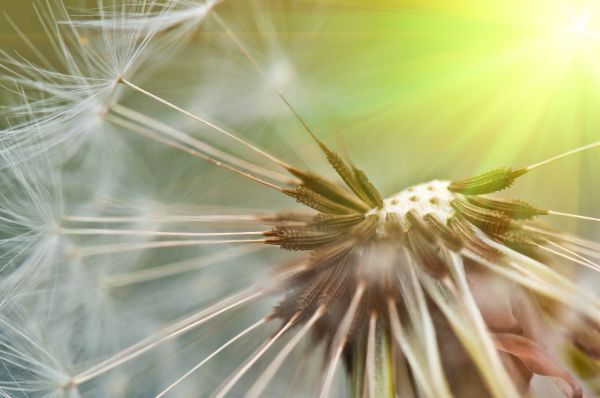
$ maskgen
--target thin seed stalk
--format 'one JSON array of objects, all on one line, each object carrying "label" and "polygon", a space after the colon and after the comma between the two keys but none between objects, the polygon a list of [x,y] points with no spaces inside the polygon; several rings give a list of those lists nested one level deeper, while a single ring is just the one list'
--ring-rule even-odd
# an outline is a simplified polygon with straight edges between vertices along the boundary
[{"label": "thin seed stalk", "polygon": [[362,337],[358,339],[357,348],[353,353],[352,364],[349,380],[352,394],[352,398],[363,398],[365,390],[365,380],[367,353],[367,344],[366,333],[362,333]]},{"label": "thin seed stalk", "polygon": [[381,359],[381,363],[378,369],[381,370],[375,374],[381,376],[379,379],[377,384],[381,386],[381,396],[386,397],[395,398],[396,394],[395,375],[396,375],[395,360],[393,341],[390,328],[386,327],[382,332],[381,345],[382,349],[381,350],[382,355],[379,358]]},{"label": "thin seed stalk", "polygon": [[353,398],[371,398],[375,397],[388,398],[396,398],[395,376],[396,372],[391,332],[387,326],[378,322],[375,330],[374,337],[371,342],[374,345],[370,355],[369,342],[369,334],[368,330],[364,330],[361,334],[360,338],[357,339],[355,349],[353,353],[349,379],[351,392]]}]

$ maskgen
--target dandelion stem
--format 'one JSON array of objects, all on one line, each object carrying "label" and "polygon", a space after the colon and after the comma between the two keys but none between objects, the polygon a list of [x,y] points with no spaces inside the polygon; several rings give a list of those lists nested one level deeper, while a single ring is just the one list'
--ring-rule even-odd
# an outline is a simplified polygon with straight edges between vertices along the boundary
[{"label": "dandelion stem", "polygon": [[139,356],[163,343],[173,339],[194,329],[213,318],[229,311],[259,297],[263,296],[270,291],[273,287],[255,285],[227,298],[180,321],[159,331],[158,332],[123,350],[83,372],[73,378],[72,384],[76,385],[80,385],[97,377],[109,371],[118,366],[138,357]]},{"label": "dandelion stem", "polygon": [[[266,73],[257,61],[247,49],[239,38],[225,23],[218,15],[215,11],[210,15],[212,15],[217,22],[221,26],[243,54],[253,65],[257,71],[266,82],[268,79]],[[284,94],[277,88],[276,93],[286,106],[293,114],[296,119],[300,122],[303,127],[312,137],[316,139],[316,136],[308,124],[300,114],[295,109]]]},{"label": "dandelion stem", "polygon": [[213,395],[214,398],[224,398],[226,394],[230,391],[239,380],[266,352],[271,347],[294,323],[300,314],[301,313],[296,313],[279,331],[276,335],[271,338],[249,357],[245,363],[228,379],[226,383],[219,388]]},{"label": "dandelion stem", "polygon": [[[406,325],[406,330],[403,330],[397,311],[395,302],[391,298],[388,303],[388,308],[392,322],[392,330],[416,377],[420,381],[419,385],[426,387],[428,391],[426,395],[440,397],[452,397],[445,377],[438,347],[436,332],[423,290],[415,273],[418,268],[414,260],[408,253],[404,252],[407,262],[410,266],[401,271],[400,280],[401,294],[409,316]],[[394,317],[399,321],[394,325]]]},{"label": "dandelion stem", "polygon": [[205,245],[238,244],[244,244],[265,243],[267,239],[248,239],[244,240],[180,240],[134,243],[124,243],[88,246],[80,249],[78,254],[82,257],[110,254],[141,250],[190,246]]},{"label": "dandelion stem", "polygon": [[265,246],[253,246],[241,246],[235,247],[202,257],[176,262],[132,272],[112,275],[103,280],[103,285],[110,288],[126,286],[137,283],[145,282],[186,272],[195,271],[211,265],[218,264],[224,261],[265,248]]},{"label": "dandelion stem", "polygon": [[430,389],[429,379],[428,379],[423,371],[425,364],[419,363],[419,358],[424,358],[424,355],[416,355],[414,349],[418,347],[417,344],[413,345],[404,331],[401,325],[399,316],[396,308],[396,304],[394,298],[388,298],[388,309],[389,317],[392,333],[397,343],[400,347],[404,356],[410,365],[415,377],[419,384],[424,386],[424,388]]},{"label": "dandelion stem", "polygon": [[365,388],[368,388],[369,393],[368,396],[371,397],[375,397],[377,384],[375,370],[376,365],[375,360],[376,355],[375,352],[376,336],[377,316],[377,312],[372,312],[370,316],[369,323],[368,335],[367,339],[366,360],[366,371],[365,373],[367,382]]},{"label": "dandelion stem", "polygon": [[147,91],[125,79],[120,77],[119,82],[136,91],[168,107],[210,127],[245,146],[264,157],[270,160],[284,168],[289,169],[291,166],[279,159],[261,149],[218,126],[208,121],[165,100],[158,96]]},{"label": "dandelion stem", "polygon": [[570,244],[576,246],[578,250],[582,249],[586,249],[595,256],[600,256],[600,244],[584,239],[564,233],[560,233],[548,231],[541,228],[537,228],[533,226],[529,225],[524,225],[523,228],[524,229],[555,238]]},{"label": "dandelion stem", "polygon": [[573,256],[569,256],[556,250],[547,247],[543,245],[537,244],[536,246],[544,250],[568,260],[569,260],[598,272],[600,272],[600,265],[597,264],[575,252],[548,240],[548,243],[572,255]]},{"label": "dandelion stem", "polygon": [[113,115],[108,115],[104,118],[115,124],[120,125],[131,131],[146,137],[157,141],[187,153],[191,155],[205,160],[217,166],[228,170],[256,182],[283,193],[283,188],[258,178],[252,175],[220,161],[200,152],[183,145],[177,142],[158,136],[153,132],[148,129]]},{"label": "dandelion stem", "polygon": [[[588,292],[579,288],[569,280],[535,260],[497,244],[491,240],[485,240],[489,245],[505,253],[508,261],[501,265],[487,260],[468,250],[462,250],[463,255],[504,277],[582,313],[597,321],[600,321],[600,301]],[[509,269],[502,265],[510,265]],[[581,303],[589,303],[582,307]]]},{"label": "dandelion stem", "polygon": [[185,232],[163,231],[141,230],[100,229],[77,229],[61,228],[60,232],[66,235],[104,235],[127,236],[158,236],[181,237],[206,237],[229,236],[249,236],[264,235],[267,231],[222,232]]},{"label": "dandelion stem", "polygon": [[334,337],[329,355],[329,363],[325,372],[325,377],[319,394],[320,398],[325,398],[329,397],[331,387],[337,366],[348,338],[348,334],[361,299],[367,286],[362,281],[358,286],[350,304],[340,324],[339,328]]},{"label": "dandelion stem", "polygon": [[301,382],[306,375],[305,368],[306,364],[309,363],[315,351],[311,350],[305,350],[302,352],[302,356],[293,374],[289,380],[287,389],[283,396],[286,397],[294,396],[293,393],[298,384]]},{"label": "dandelion stem", "polygon": [[258,398],[263,391],[267,386],[269,382],[275,375],[291,352],[308,332],[314,324],[321,316],[325,314],[325,306],[321,305],[310,319],[305,323],[301,329],[285,346],[274,359],[269,366],[257,380],[247,393],[245,398]]},{"label": "dandelion stem", "polygon": [[73,222],[96,223],[131,223],[146,222],[169,223],[208,223],[239,222],[261,222],[263,216],[257,215],[207,215],[203,216],[187,215],[174,215],[141,217],[131,216],[109,216],[105,217],[89,216],[68,216],[63,216],[63,220]]},{"label": "dandelion stem", "polygon": [[263,318],[255,323],[249,327],[245,329],[222,345],[208,356],[200,362],[169,386],[156,396],[156,398],[161,398],[186,378],[199,369],[208,362],[214,357],[229,346],[239,339],[260,326],[264,324],[268,321],[268,318]]},{"label": "dandelion stem", "polygon": [[[447,283],[448,288],[456,286],[453,293],[462,304],[458,306],[464,308],[464,314],[466,319],[462,321],[463,326],[472,325],[472,331],[463,336],[464,342],[471,340],[471,344],[465,344],[467,351],[472,343],[480,348],[474,348],[471,354],[474,361],[480,363],[479,367],[493,394],[498,397],[507,396],[516,396],[516,390],[498,354],[491,336],[467,282],[466,274],[462,257],[453,252],[449,252],[451,273],[455,284]],[[452,307],[446,303],[447,317],[452,311]],[[455,331],[459,336],[466,331],[460,331],[457,323]]]},{"label": "dandelion stem", "polygon": [[147,126],[152,129],[184,143],[210,156],[230,163],[259,175],[287,184],[297,184],[296,180],[290,177],[270,170],[222,151],[185,133],[174,128],[144,114],[119,104],[114,104],[110,109],[115,113]]},{"label": "dandelion stem", "polygon": [[534,169],[547,164],[566,157],[582,152],[595,148],[600,146],[600,140],[595,142],[591,143],[571,150],[539,162],[526,167],[525,170],[530,171]]},{"label": "dandelion stem", "polygon": [[573,218],[590,221],[600,222],[600,218],[598,218],[587,216],[575,214],[560,212],[551,210],[547,210],[548,214],[558,216]]}]

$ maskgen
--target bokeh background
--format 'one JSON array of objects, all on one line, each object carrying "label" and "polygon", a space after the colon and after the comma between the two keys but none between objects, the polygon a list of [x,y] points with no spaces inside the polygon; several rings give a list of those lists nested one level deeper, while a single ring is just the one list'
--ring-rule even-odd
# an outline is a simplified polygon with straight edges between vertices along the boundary
[{"label": "bokeh background", "polygon": [[[489,0],[420,1],[344,0],[225,0],[215,9],[242,40],[268,74],[266,83],[210,17],[167,52],[154,54],[156,62],[136,75],[136,83],[224,126],[290,162],[331,174],[320,152],[274,92],[280,89],[323,141],[351,157],[370,177],[385,196],[426,180],[466,177],[500,166],[525,166],[600,138],[600,4],[596,1]],[[96,179],[90,171],[99,164],[77,158],[65,167],[66,185],[84,187],[67,192],[67,198],[89,195],[92,206],[139,209],[150,203],[198,205],[238,209],[281,209],[295,206],[294,202],[198,160],[123,133],[124,149],[110,149],[111,172]],[[243,272],[234,261],[221,268],[192,276],[184,275],[135,290],[119,291],[109,298],[123,318],[139,310],[151,313],[150,319],[170,319],[204,306],[226,289],[242,287],[266,273],[285,256],[273,251],[246,257]],[[599,149],[556,162],[521,178],[506,195],[520,197],[549,209],[600,217],[598,173],[600,166]],[[0,49],[30,58],[37,57],[15,30],[15,25],[59,71],[61,66],[30,1],[0,0],[0,11],[11,19],[0,23]],[[142,97],[130,95],[123,102],[229,152],[263,163],[247,151]],[[115,264],[141,268],[187,256],[204,255],[203,249],[192,248],[166,254],[140,253],[95,265],[108,274],[122,272]],[[595,223],[553,218],[551,223],[595,240],[600,236]],[[220,321],[183,342],[202,350],[207,339],[219,339]],[[96,13],[97,2],[64,0],[64,5],[81,18]],[[176,351],[181,367],[171,371],[178,375],[199,357],[190,349],[188,359]],[[113,372],[111,385],[128,384],[125,376]],[[238,353],[230,353],[220,364],[236,364]],[[2,90],[2,106],[11,102],[11,94]],[[141,327],[138,335],[124,336],[134,341],[147,333]],[[71,172],[75,162],[83,171]]]},{"label": "bokeh background", "polygon": [[[254,51],[274,80],[273,84],[285,91],[320,136],[345,147],[355,161],[366,169],[382,190],[388,194],[425,179],[459,177],[502,165],[521,166],[600,138],[599,86],[600,80],[600,6],[596,1],[538,0],[512,1],[406,1],[296,0],[292,1],[226,1],[218,7]],[[260,109],[244,106],[255,102],[260,78],[240,56],[224,61],[221,56],[200,60],[212,82],[230,81],[230,86],[220,83],[221,97],[209,106],[224,113],[240,113],[248,132],[250,116],[286,130],[269,136],[283,137],[298,146],[302,132],[270,90],[263,90],[264,100]],[[590,184],[598,167],[598,154],[584,154],[548,167],[525,178],[531,189],[522,186],[531,200],[567,211],[579,210],[600,215],[594,207],[600,193]],[[45,38],[29,1],[0,0],[0,8],[43,50]],[[0,24],[0,42],[3,50],[17,49],[27,55],[28,50],[8,22]],[[163,84],[180,91],[189,86],[189,81],[165,71]],[[94,2],[68,1],[64,4],[82,15],[94,7]],[[208,22],[188,47],[216,34],[216,28]],[[222,97],[237,91],[235,102]],[[190,62],[200,76],[197,59]]]}]

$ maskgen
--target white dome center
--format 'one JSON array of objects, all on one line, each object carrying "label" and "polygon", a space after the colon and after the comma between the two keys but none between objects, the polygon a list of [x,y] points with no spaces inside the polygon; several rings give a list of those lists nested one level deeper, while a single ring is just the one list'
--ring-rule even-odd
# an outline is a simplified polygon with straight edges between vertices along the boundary
[{"label": "white dome center", "polygon": [[453,193],[448,190],[449,181],[434,180],[429,182],[410,187],[384,200],[384,204],[383,208],[370,210],[366,215],[378,214],[383,221],[388,213],[397,213],[403,220],[408,212],[412,210],[417,214],[421,216],[428,214],[432,214],[438,217],[440,221],[445,222],[453,214],[453,210],[450,204],[456,197]]}]

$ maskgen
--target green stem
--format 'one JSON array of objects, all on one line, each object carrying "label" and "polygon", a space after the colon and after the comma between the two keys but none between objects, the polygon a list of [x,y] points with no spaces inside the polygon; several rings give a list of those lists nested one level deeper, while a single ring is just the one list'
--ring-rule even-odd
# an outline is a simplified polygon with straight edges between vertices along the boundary
[{"label": "green stem", "polygon": [[[395,365],[394,352],[392,342],[391,333],[388,326],[378,322],[375,328],[374,338],[372,338],[374,358],[369,359],[369,332],[368,328],[364,328],[359,334],[354,345],[350,378],[351,391],[353,398],[395,398],[396,394],[395,377]],[[369,366],[373,366],[371,381],[368,370]],[[374,361],[372,365],[367,365],[370,360]]]}]

